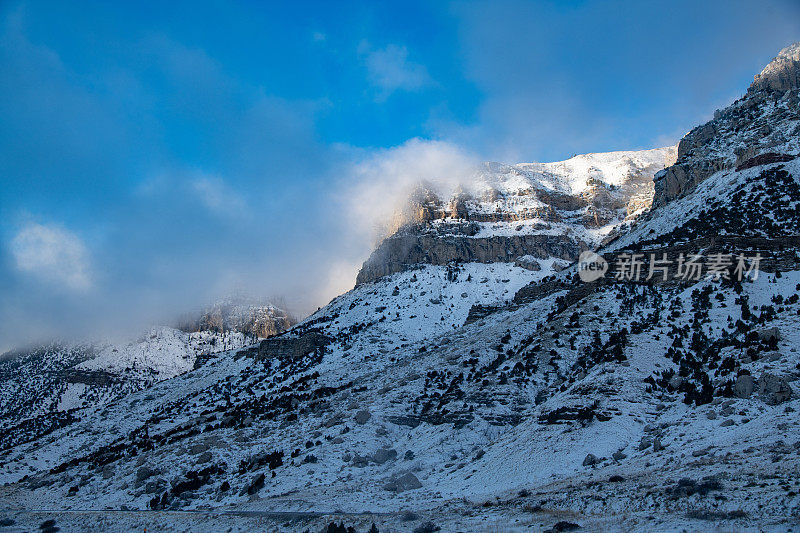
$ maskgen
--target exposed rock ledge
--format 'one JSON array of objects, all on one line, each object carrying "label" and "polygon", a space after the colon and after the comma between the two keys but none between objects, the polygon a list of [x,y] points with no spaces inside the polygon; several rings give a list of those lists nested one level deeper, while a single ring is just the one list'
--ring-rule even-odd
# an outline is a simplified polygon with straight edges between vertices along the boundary
[{"label": "exposed rock ledge", "polygon": [[384,240],[363,265],[356,279],[357,285],[373,281],[381,277],[405,270],[417,264],[445,265],[452,262],[479,262],[483,263],[502,262],[513,262],[519,257],[529,255],[539,258],[555,257],[573,262],[582,251],[590,248],[587,244],[564,235],[534,235],[479,237],[420,235],[399,233]]}]

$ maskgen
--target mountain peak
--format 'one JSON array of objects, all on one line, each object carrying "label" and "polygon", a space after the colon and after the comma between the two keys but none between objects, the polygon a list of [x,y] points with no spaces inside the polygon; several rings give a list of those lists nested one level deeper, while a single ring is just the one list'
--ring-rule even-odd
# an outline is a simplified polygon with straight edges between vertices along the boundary
[{"label": "mountain peak", "polygon": [[756,76],[749,90],[751,92],[768,89],[782,92],[800,87],[800,42],[796,42],[780,51],[778,55]]}]

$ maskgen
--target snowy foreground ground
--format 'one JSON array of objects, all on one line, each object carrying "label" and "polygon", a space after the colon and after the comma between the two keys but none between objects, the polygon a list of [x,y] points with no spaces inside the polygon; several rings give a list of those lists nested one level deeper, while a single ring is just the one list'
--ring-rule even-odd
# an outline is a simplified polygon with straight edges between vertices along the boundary
[{"label": "snowy foreground ground", "polygon": [[[387,422],[400,399],[415,392],[409,372],[462,367],[470,347],[488,346],[508,330],[513,345],[534,331],[545,341],[543,322],[563,331],[569,316],[546,320],[551,297],[492,315],[446,334],[451,341],[422,353],[410,355],[391,363],[389,357],[417,350],[389,350],[365,361],[361,383],[369,384],[363,393],[347,392],[331,403],[338,409],[345,404],[369,409],[374,416],[364,424],[337,421],[334,411],[318,413],[279,434],[253,426],[231,432],[217,430],[219,441],[210,451],[231,466],[255,447],[296,446],[313,434],[339,435],[310,449],[320,460],[296,462],[277,468],[278,475],[251,497],[201,489],[179,510],[145,510],[149,496],[135,486],[136,461],[108,480],[91,470],[41,477],[46,485],[15,483],[1,487],[2,519],[15,521],[0,531],[34,531],[51,519],[63,531],[323,531],[333,522],[367,532],[374,523],[378,531],[424,531],[428,522],[443,531],[538,531],[578,525],[585,531],[790,531],[800,523],[800,438],[797,395],[774,406],[754,394],[748,398],[719,398],[700,406],[684,404],[678,392],[645,392],[645,377],[673,365],[664,355],[671,328],[690,324],[691,312],[632,336],[625,350],[626,361],[600,363],[565,388],[550,388],[552,395],[539,405],[519,403],[527,414],[519,424],[489,425],[479,418],[463,426],[421,424],[412,428]],[[105,416],[81,422],[50,439],[23,446],[7,459],[3,479],[11,481],[22,473],[9,466],[27,464],[45,472],[72,449],[112,434],[128,412],[129,424],[183,395],[207,407],[217,400],[194,394],[226,375],[236,375],[253,362],[225,357],[171,384],[170,379],[104,410]],[[595,306],[614,311],[626,323],[643,318],[661,298],[688,310],[697,300],[698,290],[707,288],[710,296],[704,332],[713,339],[726,329],[726,317],[740,318],[735,292],[702,281],[698,287],[663,289],[664,295],[630,299],[633,311],[621,311],[630,301],[613,287],[591,295],[576,308],[586,317]],[[775,352],[742,364],[754,377],[770,371],[797,380],[797,355],[800,348],[800,305],[795,301],[767,324],[783,332]],[[742,287],[754,315],[765,311],[777,295],[795,294],[800,272],[788,272],[779,277],[767,274]],[[429,269],[430,276],[399,274],[380,287],[361,287],[334,303],[334,313],[346,328],[352,303],[370,298],[370,308],[390,297],[395,284],[419,283],[437,273]],[[200,434],[183,444],[145,455],[148,465],[168,479],[195,463],[191,448],[209,439]],[[537,417],[565,406],[594,404],[611,420],[544,424]],[[354,466],[346,456],[390,446],[397,450],[399,459]],[[395,492],[382,489],[387,479],[402,471],[414,471],[423,487]],[[578,347],[590,343],[593,318],[582,318],[583,326],[574,332]],[[573,368],[575,353],[564,345],[554,368]],[[328,366],[316,366],[331,376],[354,371],[345,364]],[[475,412],[512,414],[513,410],[500,404]],[[496,399],[509,392],[495,380],[491,386]],[[499,367],[500,371],[526,358],[522,352]],[[482,386],[465,384],[466,399],[478,393]],[[551,379],[539,372],[533,375],[541,387]],[[193,419],[192,409],[169,424]],[[408,449],[416,451],[414,460],[400,460]],[[87,430],[93,423],[104,428],[94,436]],[[335,350],[355,350],[351,339]],[[454,327],[435,320],[442,332]],[[589,453],[597,457],[595,464],[585,464]],[[68,492],[85,478],[75,496]],[[392,329],[391,321],[375,325]],[[387,369],[370,374],[369,368]]]}]

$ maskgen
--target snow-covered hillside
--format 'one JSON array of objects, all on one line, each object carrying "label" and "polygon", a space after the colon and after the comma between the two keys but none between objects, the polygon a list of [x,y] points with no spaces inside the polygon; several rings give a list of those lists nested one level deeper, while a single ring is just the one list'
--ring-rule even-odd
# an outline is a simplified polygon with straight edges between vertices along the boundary
[{"label": "snow-covered hillside", "polygon": [[79,370],[104,371],[116,374],[129,373],[146,373],[142,377],[151,377],[157,380],[168,379],[184,373],[194,367],[195,353],[189,342],[189,335],[174,329],[162,327],[153,329],[136,341],[120,345],[104,346],[95,357],[74,367]]}]

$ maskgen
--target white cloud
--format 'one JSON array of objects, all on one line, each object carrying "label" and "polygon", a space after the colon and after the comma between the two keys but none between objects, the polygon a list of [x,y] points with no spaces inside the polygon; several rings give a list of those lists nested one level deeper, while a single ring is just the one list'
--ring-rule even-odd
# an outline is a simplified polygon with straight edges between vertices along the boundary
[{"label": "white cloud", "polygon": [[344,188],[345,208],[352,220],[351,227],[374,240],[382,236],[393,215],[402,209],[414,187],[421,184],[431,187],[444,198],[451,195],[458,186],[468,183],[475,173],[479,160],[458,146],[449,142],[424,140],[414,138],[397,147],[370,152],[351,168],[351,182]]},{"label": "white cloud", "polygon": [[91,285],[90,260],[87,248],[78,236],[58,226],[30,223],[21,229],[11,242],[11,251],[19,271],[32,275],[42,280],[60,285],[71,290],[82,291],[89,289]]},{"label": "white cloud", "polygon": [[189,188],[198,200],[210,211],[218,215],[234,217],[245,215],[247,213],[246,202],[243,196],[231,187],[222,179],[216,176],[202,175],[193,179],[189,183]]},{"label": "white cloud", "polygon": [[429,75],[426,68],[422,65],[408,60],[408,51],[406,47],[391,44],[382,49],[370,50],[368,44],[362,42],[361,52],[365,54],[364,62],[367,69],[369,81],[382,91],[380,97],[384,98],[396,90],[415,91],[430,85],[434,82]]}]

